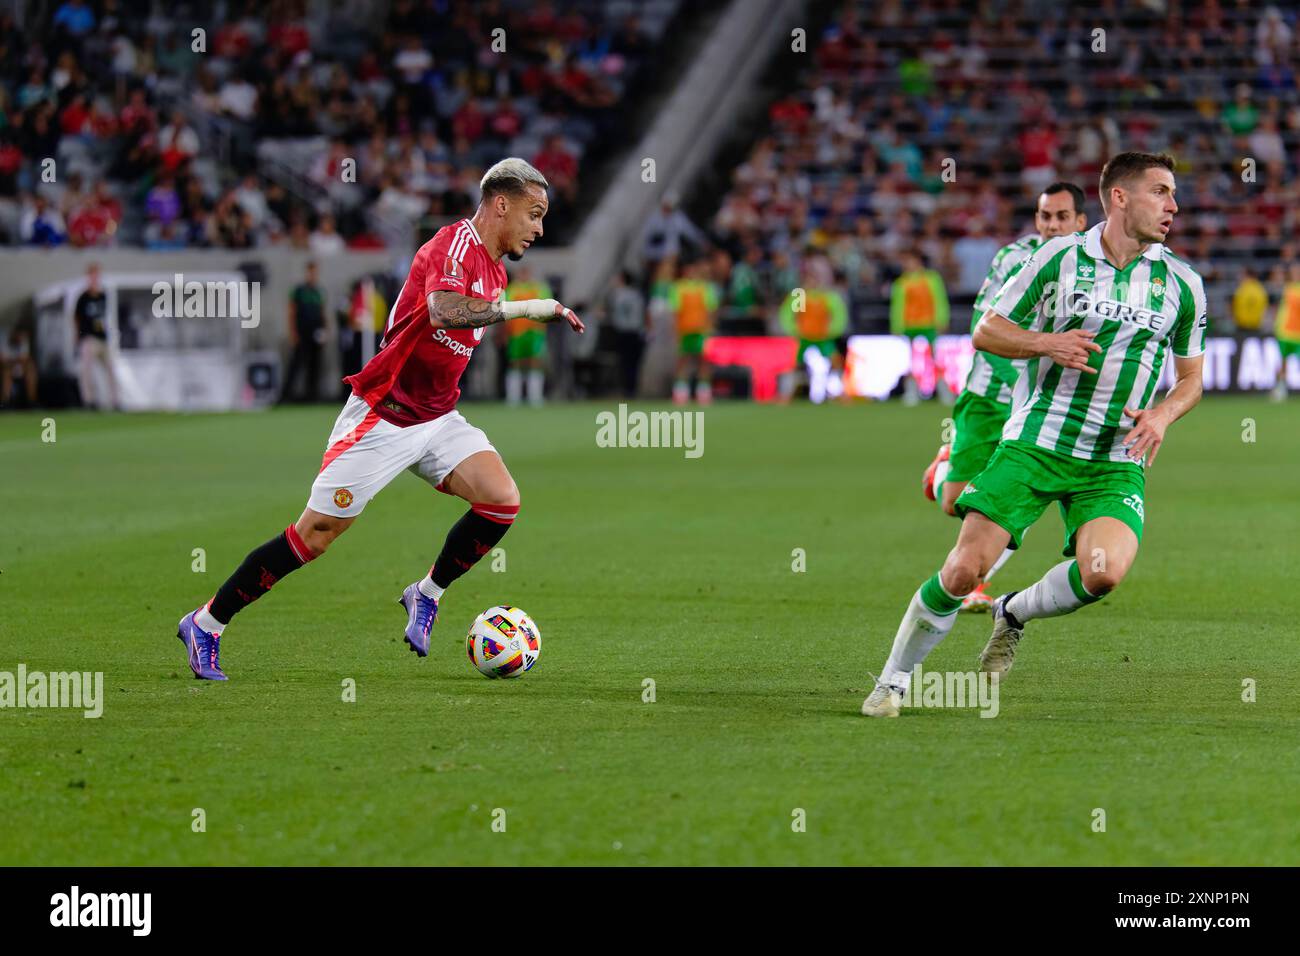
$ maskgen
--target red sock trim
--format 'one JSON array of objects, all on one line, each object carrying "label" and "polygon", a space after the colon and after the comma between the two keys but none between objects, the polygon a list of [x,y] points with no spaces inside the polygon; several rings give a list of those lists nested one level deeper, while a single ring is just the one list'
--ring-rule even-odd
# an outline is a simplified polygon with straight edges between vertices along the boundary
[{"label": "red sock trim", "polygon": [[471,503],[471,510],[476,514],[500,524],[511,525],[516,518],[520,508],[518,505],[506,505],[483,503]]},{"label": "red sock trim", "polygon": [[286,528],[284,533],[292,551],[301,564],[305,564],[314,559],[317,555],[310,550],[296,530],[296,526],[292,524]]}]

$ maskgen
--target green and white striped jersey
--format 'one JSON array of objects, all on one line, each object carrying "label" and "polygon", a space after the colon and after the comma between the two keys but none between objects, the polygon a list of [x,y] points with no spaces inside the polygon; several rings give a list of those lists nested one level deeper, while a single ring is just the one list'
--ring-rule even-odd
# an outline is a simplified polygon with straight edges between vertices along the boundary
[{"label": "green and white striped jersey", "polygon": [[[1002,247],[994,256],[987,276],[977,294],[974,305],[973,329],[988,308],[993,298],[1009,277],[1032,253],[1044,241],[1036,232],[1021,237]],[[1012,390],[1019,370],[1010,360],[976,350],[965,385],[965,390],[1007,405],[1012,399]]]},{"label": "green and white striped jersey", "polygon": [[1161,244],[1154,244],[1121,271],[1107,261],[1100,242],[1104,221],[1085,232],[1056,238],[1041,245],[994,297],[992,310],[1031,331],[1058,333],[1080,328],[1094,333],[1102,352],[1090,354],[1089,365],[1099,371],[1096,376],[1065,368],[1044,357],[1028,360],[1014,388],[1014,408],[1001,437],[1089,460],[1129,461],[1122,446],[1132,422],[1123,408],[1150,408],[1169,345],[1177,357],[1195,357],[1203,353],[1207,320],[1204,287],[1200,275]]}]

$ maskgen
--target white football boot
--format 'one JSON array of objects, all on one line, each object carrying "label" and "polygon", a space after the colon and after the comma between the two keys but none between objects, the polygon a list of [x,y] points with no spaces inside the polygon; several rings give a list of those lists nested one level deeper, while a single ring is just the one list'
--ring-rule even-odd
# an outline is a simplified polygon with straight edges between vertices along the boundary
[{"label": "white football boot", "polygon": [[993,606],[993,633],[978,659],[981,672],[999,676],[1004,675],[1012,668],[1018,644],[1023,634],[1023,626],[1017,622],[1013,624],[1006,611],[1006,602],[1018,592],[1010,592],[997,599]]},{"label": "white football boot", "polygon": [[877,679],[873,690],[863,703],[861,712],[864,716],[875,717],[899,717],[903,699],[903,689],[896,686],[883,683]]}]

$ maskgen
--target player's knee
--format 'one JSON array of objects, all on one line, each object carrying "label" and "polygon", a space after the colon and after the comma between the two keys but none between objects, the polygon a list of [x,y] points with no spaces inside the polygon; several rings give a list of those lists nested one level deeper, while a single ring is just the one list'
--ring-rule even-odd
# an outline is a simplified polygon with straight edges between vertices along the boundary
[{"label": "player's knee", "polygon": [[940,576],[942,585],[950,594],[961,596],[968,594],[976,588],[980,581],[980,569],[977,557],[965,549],[954,549],[945,563]]},{"label": "player's knee", "polygon": [[485,504],[502,505],[518,508],[520,504],[520,496],[518,488],[512,478],[507,477],[488,486],[479,497],[480,502]]},{"label": "player's knee", "polygon": [[1080,568],[1080,578],[1084,588],[1088,593],[1096,597],[1101,597],[1115,590],[1124,578],[1127,569],[1113,566],[1104,569]]},{"label": "player's knee", "polygon": [[300,518],[296,525],[299,536],[315,556],[325,552],[337,537],[343,533],[352,522],[348,519],[340,519],[325,515],[317,514]]}]

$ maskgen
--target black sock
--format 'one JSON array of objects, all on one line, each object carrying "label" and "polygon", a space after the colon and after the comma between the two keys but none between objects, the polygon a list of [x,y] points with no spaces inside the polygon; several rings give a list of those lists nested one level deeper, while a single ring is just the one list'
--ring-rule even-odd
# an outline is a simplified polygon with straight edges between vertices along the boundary
[{"label": "black sock", "polygon": [[1003,604],[1003,614],[1009,626],[1017,630],[1023,630],[1024,626],[1011,612],[1007,607],[1010,599],[1016,595],[1019,591],[1012,591],[1007,594]]},{"label": "black sock", "polygon": [[210,605],[209,611],[217,621],[227,625],[235,614],[267,592],[277,581],[314,558],[294,526],[290,525],[285,531],[250,552],[238,568],[218,590]]},{"label": "black sock", "polygon": [[431,570],[432,582],[444,589],[470,569],[504,537],[518,513],[519,505],[500,505],[475,503],[449,531],[442,550]]}]

